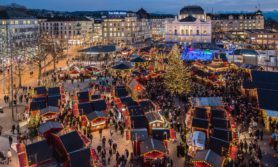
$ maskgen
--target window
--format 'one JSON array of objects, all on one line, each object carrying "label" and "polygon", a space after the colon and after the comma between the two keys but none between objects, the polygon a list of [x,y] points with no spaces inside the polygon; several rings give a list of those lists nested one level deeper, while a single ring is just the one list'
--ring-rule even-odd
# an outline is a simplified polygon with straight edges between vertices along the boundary
[{"label": "window", "polygon": [[199,30],[198,31],[197,29],[196,34],[199,35]]},{"label": "window", "polygon": [[175,29],[174,31],[174,35],[177,35],[177,30]]}]

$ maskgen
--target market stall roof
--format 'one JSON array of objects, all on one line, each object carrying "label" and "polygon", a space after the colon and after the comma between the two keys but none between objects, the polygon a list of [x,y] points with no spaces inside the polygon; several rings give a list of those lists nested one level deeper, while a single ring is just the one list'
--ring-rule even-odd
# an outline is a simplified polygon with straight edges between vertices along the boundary
[{"label": "market stall roof", "polygon": [[210,149],[211,149],[215,152],[220,155],[223,155],[223,152],[228,151],[229,147],[230,147],[230,143],[224,140],[217,138],[213,137],[210,137],[209,144]]},{"label": "market stall roof", "polygon": [[99,100],[95,100],[91,102],[92,107],[94,111],[103,111],[107,109],[107,106],[105,100],[101,99]]},{"label": "market stall roof", "polygon": [[192,127],[199,128],[207,129],[208,127],[208,120],[206,119],[197,118],[193,118],[192,123]]},{"label": "market stall roof", "polygon": [[278,90],[278,74],[277,72],[261,71],[252,71],[251,74],[251,80],[244,80],[243,85],[244,88],[249,89],[254,89],[256,88],[261,89],[265,89]]},{"label": "market stall roof", "polygon": [[153,139],[161,140],[161,141],[170,139],[171,135],[170,137],[170,129],[164,128],[153,128],[152,131],[152,135]]},{"label": "market stall roof", "polygon": [[203,162],[213,167],[219,167],[223,166],[223,165],[225,158],[219,155],[213,151],[209,149],[210,150],[204,150],[198,151],[196,155],[193,159],[192,162]]},{"label": "market stall roof", "polygon": [[162,117],[159,112],[147,112],[145,115],[149,123],[159,122],[163,123],[164,121]]},{"label": "market stall roof", "polygon": [[53,130],[59,130],[63,129],[63,125],[59,122],[49,121],[45,123],[43,123],[40,127],[39,125],[38,130],[39,134],[44,134]]},{"label": "market stall roof", "polygon": [[207,109],[206,108],[196,107],[194,111],[194,117],[196,118],[207,119],[208,118],[207,115]]},{"label": "market stall roof", "polygon": [[212,119],[211,123],[214,128],[218,128],[229,129],[230,128],[230,124],[229,120],[224,119],[220,118],[212,118]]},{"label": "market stall roof", "polygon": [[134,91],[141,92],[143,89],[144,91],[144,88],[139,82],[134,79],[128,84],[128,87],[132,90],[136,90]]},{"label": "market stall roof", "polygon": [[38,97],[36,98],[32,98],[32,102],[44,101],[45,102],[46,101],[46,97]]},{"label": "market stall roof", "polygon": [[57,107],[51,106],[47,106],[47,107],[40,110],[40,115],[43,115],[51,113],[59,113],[60,111],[61,110]]},{"label": "market stall roof", "polygon": [[194,131],[192,137],[192,145],[195,146],[203,148],[205,148],[206,134],[204,132],[198,131]]},{"label": "market stall roof", "polygon": [[78,105],[79,113],[82,114],[86,115],[92,112],[93,110],[92,106],[90,102],[86,102],[82,103],[79,103]]},{"label": "market stall roof", "polygon": [[61,95],[51,95],[53,96],[48,96],[48,106],[53,106],[58,107],[59,105],[59,100],[61,103]]},{"label": "market stall roof", "polygon": [[95,54],[106,53],[115,52],[116,50],[116,46],[114,45],[97,45],[99,46],[95,46],[84,49],[79,51],[80,52],[86,53],[89,54]]},{"label": "market stall roof", "polygon": [[212,136],[216,138],[221,139],[225,141],[229,141],[228,142],[232,140],[232,132],[230,130],[218,128],[214,128],[213,130],[213,134]]},{"label": "market stall roof", "polygon": [[88,120],[92,121],[97,118],[106,118],[106,114],[102,111],[93,111],[93,112],[86,114],[86,115],[88,119]]},{"label": "market stall roof", "polygon": [[83,92],[79,92],[77,93],[78,99],[78,101],[84,101],[82,102],[86,101],[89,101],[89,92],[87,91],[81,91]]},{"label": "market stall roof", "polygon": [[95,95],[91,95],[91,100],[96,100],[101,98],[101,95],[97,94],[93,94]]},{"label": "market stall roof", "polygon": [[158,151],[162,153],[166,153],[167,151],[167,150],[163,142],[162,141],[151,138],[150,138],[146,140],[141,142],[140,145],[140,149],[141,155],[144,154],[154,151]]},{"label": "market stall roof", "polygon": [[30,104],[30,111],[33,111],[40,110],[46,107],[46,102],[44,101],[32,101]]},{"label": "market stall roof", "polygon": [[144,115],[144,112],[141,106],[128,106],[127,108],[130,116],[137,116],[142,115],[140,116]]},{"label": "market stall roof", "polygon": [[[261,109],[271,110],[276,111],[278,111],[278,104],[277,100],[278,94],[278,90],[273,90],[261,89],[257,89],[258,97],[258,102]],[[278,86],[278,83],[277,84]]]},{"label": "market stall roof", "polygon": [[225,110],[223,109],[213,109],[212,108],[211,113],[212,118],[225,118],[226,116]]},{"label": "market stall roof", "polygon": [[53,88],[48,88],[48,96],[59,95],[60,95],[60,87],[51,87]]},{"label": "market stall roof", "polygon": [[125,87],[123,86],[119,86],[115,88],[115,96],[121,98],[121,97],[125,97],[128,96],[128,93]]},{"label": "market stall roof", "polygon": [[131,97],[127,96],[129,97],[124,97],[120,98],[121,101],[124,105],[129,106],[134,106],[138,105],[138,103],[134,101]]},{"label": "market stall roof", "polygon": [[278,118],[278,111],[268,110],[266,110],[266,115],[269,117]]},{"label": "market stall roof", "polygon": [[142,62],[146,62],[147,61],[143,58],[139,56],[136,56],[132,57],[130,61],[133,62],[138,63]]},{"label": "market stall roof", "polygon": [[77,131],[73,131],[68,133],[67,133],[60,136],[59,136],[62,143],[64,147],[68,153],[78,150],[84,147],[84,143]]},{"label": "market stall roof", "polygon": [[70,166],[73,167],[91,167],[91,155],[90,148],[81,148],[83,149],[76,150],[72,152],[69,153],[70,162]]},{"label": "market stall roof", "polygon": [[28,145],[26,145],[26,151],[28,159],[29,165],[42,164],[40,163],[46,162],[52,160],[53,160],[53,154],[52,156],[53,151],[51,147],[48,144],[46,140],[42,140]]},{"label": "market stall roof", "polygon": [[141,100],[138,102],[141,107],[145,110],[146,110],[146,112],[153,110],[155,110],[155,107],[151,100],[147,99],[143,99],[145,100]]},{"label": "market stall roof", "polygon": [[148,128],[148,121],[146,117],[144,116],[131,116],[130,118],[131,122],[131,126],[133,129],[137,129]]},{"label": "market stall roof", "polygon": [[134,141],[137,139],[139,141],[143,141],[149,138],[148,132],[146,128],[141,128],[143,129],[132,129],[131,132],[131,140]]},{"label": "market stall roof", "polygon": [[131,66],[130,62],[123,61],[119,61],[121,62],[117,62],[114,66],[112,66],[113,69],[122,70],[131,69],[132,68],[132,64]]},{"label": "market stall roof", "polygon": [[35,94],[40,95],[47,94],[47,92],[46,87],[42,86],[43,87],[36,87],[34,88]]},{"label": "market stall roof", "polygon": [[208,107],[206,106],[214,107],[223,106],[222,99],[222,97],[196,97],[192,99],[193,103],[194,106],[197,107]]}]

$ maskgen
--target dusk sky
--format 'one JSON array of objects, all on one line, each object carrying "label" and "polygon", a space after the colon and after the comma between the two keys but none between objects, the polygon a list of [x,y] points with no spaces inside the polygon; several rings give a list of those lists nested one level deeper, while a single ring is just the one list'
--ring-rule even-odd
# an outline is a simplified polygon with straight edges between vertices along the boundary
[{"label": "dusk sky", "polygon": [[260,5],[261,10],[267,11],[272,10],[278,9],[278,0],[0,0],[0,3],[6,3],[4,4],[13,3],[17,3],[25,6],[29,8],[50,9],[54,10],[67,11],[78,11],[84,10],[88,11],[101,10],[137,10],[142,7],[146,9],[149,12],[154,12],[171,13],[176,14],[183,6],[188,5],[199,5],[203,7],[207,11],[211,12],[213,7],[213,11],[254,11],[256,6]]}]

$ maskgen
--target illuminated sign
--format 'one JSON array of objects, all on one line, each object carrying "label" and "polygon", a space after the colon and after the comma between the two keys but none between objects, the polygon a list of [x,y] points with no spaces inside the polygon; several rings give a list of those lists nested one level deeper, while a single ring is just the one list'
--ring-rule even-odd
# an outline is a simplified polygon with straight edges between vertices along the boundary
[{"label": "illuminated sign", "polygon": [[124,12],[108,12],[109,15],[126,15],[128,13]]}]

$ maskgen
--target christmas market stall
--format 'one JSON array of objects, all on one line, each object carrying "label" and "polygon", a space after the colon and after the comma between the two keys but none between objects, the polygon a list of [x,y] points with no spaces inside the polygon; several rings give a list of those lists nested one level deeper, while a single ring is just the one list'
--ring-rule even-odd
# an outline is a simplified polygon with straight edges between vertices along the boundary
[{"label": "christmas market stall", "polygon": [[143,129],[131,129],[130,131],[130,135],[127,136],[127,139],[130,139],[132,141],[133,151],[135,155],[139,155],[140,153],[140,143],[143,141],[147,140],[149,137],[148,132],[146,128],[141,128]]},{"label": "christmas market stall", "polygon": [[164,128],[168,125],[166,125],[166,121],[163,117],[159,112],[147,112],[145,115],[148,121],[150,134],[151,134],[152,129],[155,128]]},{"label": "christmas market stall", "polygon": [[69,160],[70,158],[69,165],[71,167],[91,167],[92,165],[91,158],[92,160],[91,155],[91,153],[90,148],[82,148],[80,149],[69,153]]},{"label": "christmas market stall", "polygon": [[[86,149],[86,143],[77,131],[69,131],[71,132],[64,131],[59,132],[61,133],[55,134],[52,133],[50,138],[50,142],[54,149],[54,153],[58,156],[61,162],[63,162],[63,166],[66,167],[73,167],[71,163],[73,163],[70,161],[75,161],[74,164],[76,164],[76,158],[74,153],[77,152],[81,153],[82,152],[82,156],[86,157],[91,155],[90,151],[85,151],[88,155],[84,155],[82,151],[81,150]],[[84,159],[86,162],[89,160],[85,159]],[[83,161],[83,159],[79,159],[81,160],[79,161]],[[88,164],[84,162],[83,162],[82,163]]]},{"label": "christmas market stall", "polygon": [[90,122],[91,126],[91,130],[94,131],[101,129],[105,129],[107,126],[108,121],[107,121],[108,119],[106,114],[102,111],[94,111],[92,112],[91,112],[87,114],[86,115],[87,120]]},{"label": "christmas market stall", "polygon": [[137,99],[141,97],[145,89],[139,82],[134,79],[133,79],[129,82],[128,87],[131,93],[131,96],[135,99]]},{"label": "christmas market stall", "polygon": [[144,164],[144,165],[149,166],[153,163],[158,159],[163,160],[165,156],[167,153],[167,149],[163,142],[162,141],[151,138],[148,139],[140,143],[140,154],[143,160]]},{"label": "christmas market stall", "polygon": [[57,119],[60,113],[60,108],[52,106],[47,106],[47,107],[40,110],[40,116],[43,121],[47,121],[56,119],[56,117]]},{"label": "christmas market stall", "polygon": [[42,86],[40,87],[36,87],[33,89],[32,98],[45,97],[47,95],[47,91],[46,87]]},{"label": "christmas market stall", "polygon": [[146,117],[144,116],[130,116],[129,126],[127,126],[133,129],[141,129],[143,128],[148,129],[148,121]]},{"label": "christmas market stall", "polygon": [[47,121],[49,122],[44,123],[38,127],[38,132],[40,135],[46,137],[44,138],[48,138],[48,135],[51,133],[56,133],[62,130],[63,129],[63,125],[59,122],[51,121]]},{"label": "christmas market stall", "polygon": [[213,151],[209,149],[210,150],[204,150],[198,151],[195,157],[193,158],[192,163],[197,167],[222,167],[224,166],[225,158],[219,155]]},{"label": "christmas market stall", "polygon": [[212,137],[209,138],[209,148],[218,154],[221,155],[225,156],[229,154],[230,142],[228,141],[223,140],[212,136]]},{"label": "christmas market stall", "polygon": [[172,136],[172,134],[169,128],[154,128],[152,129],[152,133],[151,135],[153,138],[154,139],[162,141],[167,141],[174,140],[175,138],[175,136]]},{"label": "christmas market stall", "polygon": [[197,150],[203,150],[205,149],[206,139],[206,134],[204,132],[198,131],[194,131],[193,133],[189,133],[188,139],[187,142],[188,143],[190,152],[192,152],[192,154],[191,155],[195,153],[196,153]]},{"label": "christmas market stall", "polygon": [[53,152],[52,147],[49,146],[46,140],[42,140],[31,144],[25,145],[21,143],[17,144],[17,152],[19,160],[19,163],[20,167],[24,167],[28,166],[32,167],[39,166],[49,166],[54,165],[58,162],[56,162],[54,157],[53,156]]},{"label": "christmas market stall", "polygon": [[192,125],[191,125],[193,133],[195,131],[200,131],[205,132],[208,136],[209,132],[209,128],[208,130],[209,125],[209,121],[207,119],[197,118],[193,118],[192,121]]}]

